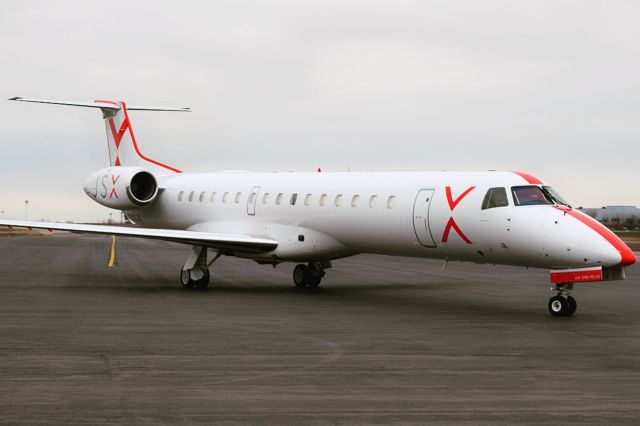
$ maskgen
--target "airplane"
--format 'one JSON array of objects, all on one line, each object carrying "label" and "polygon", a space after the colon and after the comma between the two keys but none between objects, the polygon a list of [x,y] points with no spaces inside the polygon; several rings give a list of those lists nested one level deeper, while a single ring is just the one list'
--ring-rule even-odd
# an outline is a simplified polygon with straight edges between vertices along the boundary
[{"label": "airplane", "polygon": [[140,227],[1,220],[1,226],[164,240],[192,246],[180,272],[180,283],[184,289],[206,289],[210,282],[210,267],[223,255],[247,259],[273,267],[284,262],[296,262],[292,278],[297,288],[317,288],[334,260],[365,253],[549,269],[555,295],[549,299],[548,310],[553,316],[566,317],[576,313],[577,301],[570,295],[575,283],[626,279],[626,267],[638,261],[636,256],[620,238],[594,219],[574,209],[550,186],[533,175],[517,171],[447,172],[320,172],[278,172],[256,173],[237,171],[224,171],[209,173],[185,173],[177,168],[152,159],[141,153],[132,128],[128,111],[166,111],[189,112],[190,108],[172,108],[127,106],[124,101],[99,100],[89,103],[31,99],[13,97],[12,101],[72,106],[99,109],[105,122],[110,166],[91,174],[84,183],[84,191],[90,199],[104,206],[121,211]]}]

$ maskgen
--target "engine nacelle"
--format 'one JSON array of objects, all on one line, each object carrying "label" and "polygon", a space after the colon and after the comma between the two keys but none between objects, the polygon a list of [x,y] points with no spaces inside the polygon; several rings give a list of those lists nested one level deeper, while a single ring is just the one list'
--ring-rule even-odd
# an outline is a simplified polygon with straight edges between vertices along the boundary
[{"label": "engine nacelle", "polygon": [[137,167],[110,167],[96,172],[91,175],[85,180],[84,187],[85,193],[96,202],[110,208],[121,210],[125,210],[145,207],[155,199],[158,193],[158,186],[155,177],[149,172]]}]

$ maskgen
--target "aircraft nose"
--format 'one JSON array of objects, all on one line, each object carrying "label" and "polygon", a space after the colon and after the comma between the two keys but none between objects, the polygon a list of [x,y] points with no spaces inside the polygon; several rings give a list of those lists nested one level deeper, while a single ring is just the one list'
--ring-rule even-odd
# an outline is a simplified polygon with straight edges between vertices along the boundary
[{"label": "aircraft nose", "polygon": [[637,258],[634,253],[618,236],[598,222],[590,218],[595,224],[590,225],[595,232],[604,238],[602,250],[601,248],[603,261],[608,266],[626,266],[631,265],[637,262]]},{"label": "aircraft nose", "polygon": [[608,241],[602,244],[602,248],[598,251],[600,260],[602,260],[603,264],[607,266],[626,266],[635,263],[637,260],[635,255],[625,243],[620,240],[615,245]]},{"label": "aircraft nose", "polygon": [[599,222],[587,215],[572,209],[564,210],[564,212],[589,227],[595,233],[599,235],[603,239],[599,239],[602,243],[598,252],[603,263],[607,266],[626,266],[631,265],[637,262],[637,258],[631,249],[615,234]]},{"label": "aircraft nose", "polygon": [[622,260],[620,264],[622,266],[626,266],[631,265],[637,262],[637,258],[635,254],[631,250],[623,241],[622,244],[626,247],[627,251],[623,254],[622,255]]}]

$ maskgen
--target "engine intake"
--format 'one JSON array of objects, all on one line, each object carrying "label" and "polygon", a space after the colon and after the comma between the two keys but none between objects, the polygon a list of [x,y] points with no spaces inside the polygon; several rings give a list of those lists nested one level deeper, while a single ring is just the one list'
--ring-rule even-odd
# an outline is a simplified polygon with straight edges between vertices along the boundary
[{"label": "engine intake", "polygon": [[125,210],[145,207],[155,199],[158,193],[158,186],[155,177],[149,172],[136,167],[110,167],[96,172],[87,178],[84,185],[84,190],[87,195],[95,201],[107,207],[121,210]]},{"label": "engine intake", "polygon": [[130,184],[127,188],[127,195],[129,196],[130,200],[140,205],[145,205],[153,201],[158,191],[157,183],[154,177],[151,173],[144,171],[140,171],[131,178]]}]

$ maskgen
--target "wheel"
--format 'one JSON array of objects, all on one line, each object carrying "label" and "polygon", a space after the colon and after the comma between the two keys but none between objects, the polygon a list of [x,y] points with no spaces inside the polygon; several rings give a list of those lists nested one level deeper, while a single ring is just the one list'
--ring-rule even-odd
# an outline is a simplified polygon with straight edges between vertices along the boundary
[{"label": "wheel", "polygon": [[293,274],[293,280],[296,287],[306,287],[308,280],[309,271],[307,266],[302,264],[298,264],[294,269]]},{"label": "wheel", "polygon": [[204,276],[200,279],[195,281],[195,287],[198,289],[202,290],[206,289],[209,285],[210,281],[210,274],[208,270],[204,272]]},{"label": "wheel", "polygon": [[562,296],[558,295],[549,299],[548,306],[549,312],[554,316],[566,316],[569,311],[569,305],[567,299]]},{"label": "wheel", "polygon": [[568,296],[567,298],[567,302],[568,306],[567,316],[571,316],[575,313],[577,308],[577,304],[576,300],[572,296]]},{"label": "wheel", "polygon": [[188,270],[183,269],[181,270],[180,279],[183,288],[188,289],[190,289],[194,287],[195,283],[195,281],[191,279],[190,271]]}]

